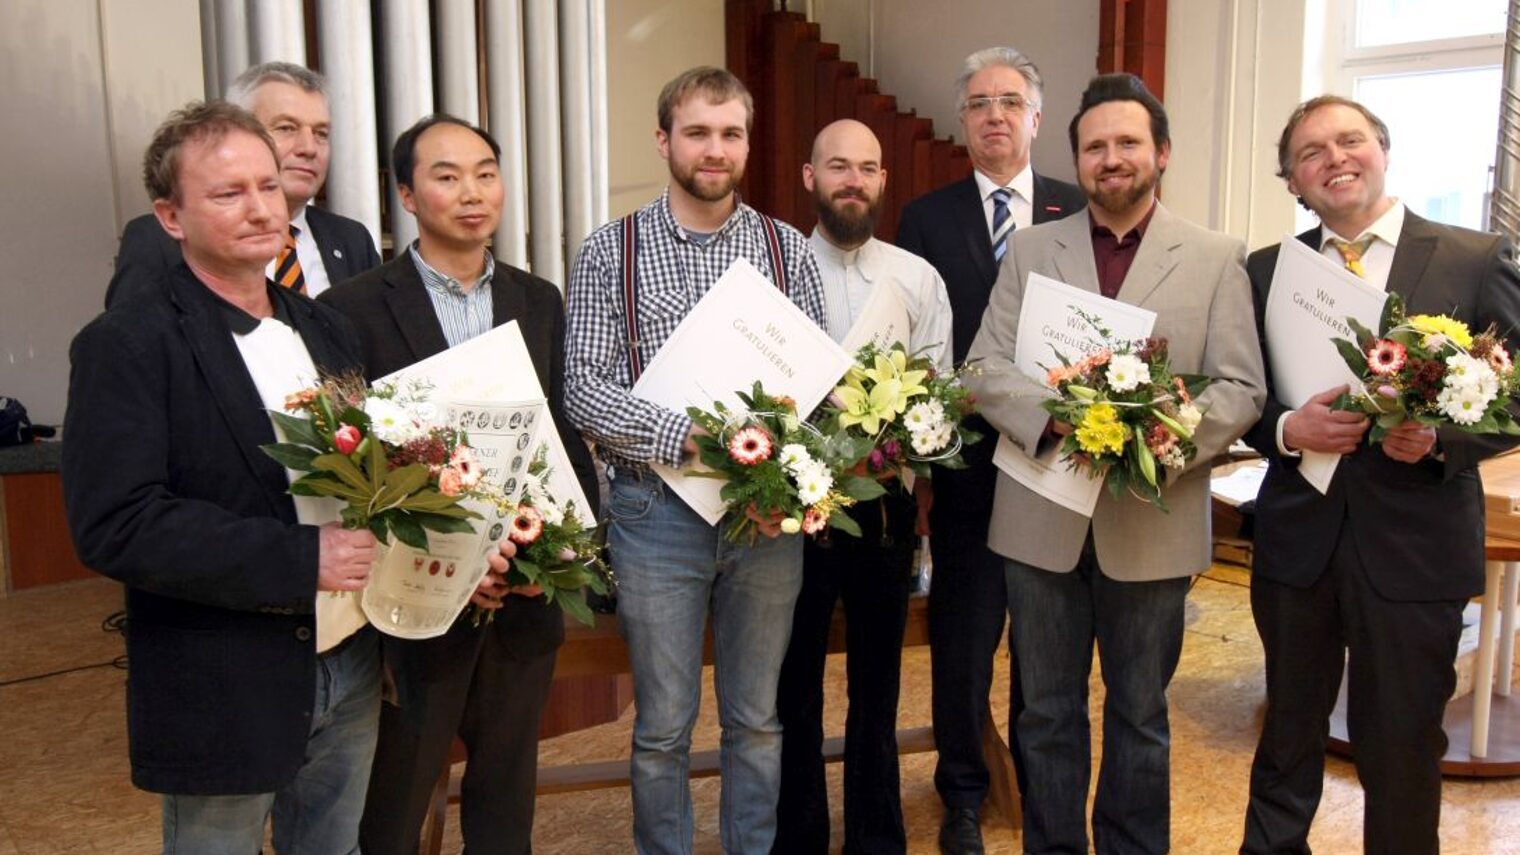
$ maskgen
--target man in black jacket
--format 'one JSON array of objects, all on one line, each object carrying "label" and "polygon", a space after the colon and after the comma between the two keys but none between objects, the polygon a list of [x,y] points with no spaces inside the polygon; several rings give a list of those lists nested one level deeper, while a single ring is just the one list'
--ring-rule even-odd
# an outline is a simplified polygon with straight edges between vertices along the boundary
[{"label": "man in black jacket", "polygon": [[[563,614],[534,591],[524,589],[502,599],[495,620],[482,626],[463,614],[443,637],[421,641],[386,638],[385,658],[397,688],[396,704],[385,704],[361,835],[365,855],[414,853],[433,789],[456,734],[467,744],[469,760],[462,789],[461,834],[470,853],[527,854],[531,849],[539,719],[552,679],[557,649],[564,637]],[[598,493],[589,451],[562,414],[564,315],[559,291],[550,283],[494,260],[486,245],[498,225],[504,196],[499,169],[499,146],[488,133],[451,116],[431,115],[398,137],[392,157],[403,206],[418,218],[419,239],[395,259],[323,295],[319,301],[340,310],[358,329],[367,378],[382,377],[513,320],[518,322],[561,437],[589,500]]]},{"label": "man in black jacket", "polygon": [[[903,211],[896,244],[930,261],[945,281],[953,310],[954,363],[962,363],[976,336],[1011,233],[1018,228],[1061,218],[1086,206],[1084,196],[1076,186],[1033,173],[1029,150],[1039,128],[1043,81],[1035,64],[1014,48],[992,47],[968,55],[957,83],[962,130],[975,170],[972,176],[915,199]],[[1002,632],[1007,601],[1002,558],[986,548],[996,475],[992,459],[996,434],[977,418],[969,425],[989,439],[965,450],[966,470],[935,469],[932,494],[919,490],[920,530],[931,529],[934,577],[929,594],[933,727],[939,755],[934,781],[946,809],[940,837],[941,850],[951,853],[982,852],[978,815],[989,785],[989,773],[980,751],[995,653]],[[1014,679],[1012,716],[1022,708]],[[1020,763],[1016,742],[1013,761]]]},{"label": "man in black jacket", "polygon": [[[324,184],[329,165],[331,118],[324,77],[302,66],[283,62],[269,62],[246,69],[230,86],[225,99],[254,113],[276,143],[282,185],[291,223],[284,242],[295,259],[288,262],[285,249],[265,267],[271,279],[313,297],[331,287],[381,263],[371,235],[361,223],[310,205]],[[130,220],[123,232],[116,260],[116,270],[106,292],[105,307],[141,289],[160,287],[165,275],[179,263],[180,248],[150,213]]]}]

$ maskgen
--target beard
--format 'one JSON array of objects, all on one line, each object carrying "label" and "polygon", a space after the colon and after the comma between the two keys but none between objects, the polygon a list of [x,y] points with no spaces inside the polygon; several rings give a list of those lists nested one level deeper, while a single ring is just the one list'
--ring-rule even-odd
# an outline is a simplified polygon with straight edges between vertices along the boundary
[{"label": "beard", "polygon": [[1122,214],[1132,210],[1138,205],[1153,197],[1160,177],[1159,171],[1151,170],[1148,175],[1137,173],[1135,177],[1136,181],[1130,188],[1118,190],[1100,190],[1102,179],[1114,172],[1100,173],[1094,181],[1092,188],[1085,188],[1090,203],[1112,214]]},{"label": "beard", "polygon": [[[814,192],[815,207],[819,222],[827,234],[836,244],[852,248],[863,243],[873,235],[879,210],[881,198],[870,199],[863,193],[851,191],[841,191],[828,198]],[[866,203],[865,209],[859,214],[847,213],[834,206],[835,200],[856,199]]]},{"label": "beard", "polygon": [[670,172],[677,184],[693,197],[704,202],[719,202],[729,197],[735,190],[743,176],[743,165],[731,166],[728,174],[719,179],[704,179],[699,176],[698,169],[702,164],[696,163],[689,166],[680,165],[672,161],[670,165]]}]

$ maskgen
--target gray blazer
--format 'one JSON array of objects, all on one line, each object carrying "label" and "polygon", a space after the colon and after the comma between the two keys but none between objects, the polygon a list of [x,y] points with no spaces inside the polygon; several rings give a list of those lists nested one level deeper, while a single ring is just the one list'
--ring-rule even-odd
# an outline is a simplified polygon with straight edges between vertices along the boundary
[{"label": "gray blazer", "polygon": [[[1266,389],[1241,241],[1200,228],[1177,217],[1158,204],[1117,299],[1157,312],[1154,335],[1167,337],[1173,371],[1205,374],[1216,379],[1197,401],[1205,416],[1194,436],[1199,453],[1180,474],[1170,475],[1162,493],[1170,512],[1164,512],[1131,496],[1113,497],[1105,487],[1091,520],[1043,498],[999,472],[988,546],[1002,556],[1055,572],[1073,571],[1090,530],[1100,567],[1108,577],[1124,581],[1143,581],[1186,576],[1206,570],[1210,561],[1209,463],[1255,422],[1265,401]],[[1013,367],[1017,326],[1027,273],[1036,272],[1093,292],[1099,291],[1088,213],[1082,211],[1061,220],[1015,232],[969,357],[983,370],[967,380],[987,421],[1022,449],[1035,450],[1049,417],[1039,404],[1052,393]]]}]

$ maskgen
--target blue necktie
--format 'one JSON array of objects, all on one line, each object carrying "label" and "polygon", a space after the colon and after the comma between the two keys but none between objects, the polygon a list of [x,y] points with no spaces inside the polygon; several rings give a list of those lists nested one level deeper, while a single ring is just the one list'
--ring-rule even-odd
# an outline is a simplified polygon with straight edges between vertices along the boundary
[{"label": "blue necktie", "polygon": [[1009,236],[1015,228],[1009,205],[1013,192],[1006,188],[998,188],[992,192],[993,204],[993,221],[992,247],[995,260],[1000,264],[1006,254]]}]

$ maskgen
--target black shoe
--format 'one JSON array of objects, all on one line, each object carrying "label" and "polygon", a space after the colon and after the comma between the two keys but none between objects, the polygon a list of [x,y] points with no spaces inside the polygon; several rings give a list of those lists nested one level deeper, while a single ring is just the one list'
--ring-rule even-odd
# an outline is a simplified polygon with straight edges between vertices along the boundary
[{"label": "black shoe", "polygon": [[984,849],[980,830],[978,810],[971,808],[946,808],[939,835],[939,849],[945,855],[983,855]]}]

